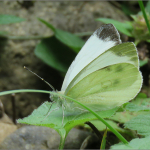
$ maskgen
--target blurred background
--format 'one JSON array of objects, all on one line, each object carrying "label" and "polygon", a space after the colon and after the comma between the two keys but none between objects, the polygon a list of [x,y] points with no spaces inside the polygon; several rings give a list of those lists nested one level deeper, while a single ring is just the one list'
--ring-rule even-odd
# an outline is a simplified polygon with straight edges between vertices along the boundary
[{"label": "blurred background", "polygon": [[[150,95],[149,81],[150,65],[149,60],[150,38],[146,24],[137,1],[80,1],[76,2],[62,1],[53,2],[47,1],[34,1],[1,1],[0,4],[0,91],[19,89],[31,89],[52,90],[49,86],[28,71],[23,68],[25,66],[32,70],[51,84],[58,90],[60,90],[67,69],[81,48],[92,33],[104,23],[113,23],[119,31],[121,35],[121,39],[123,42],[132,41],[136,44],[140,60],[140,68],[143,74],[144,82],[142,89],[142,92],[147,94],[148,98]],[[31,112],[45,101],[49,101],[49,94],[31,93],[23,93],[21,94],[16,94],[15,96],[7,95],[0,98],[4,106],[5,112],[11,119],[13,116],[13,112],[14,98],[15,100],[15,108],[16,118],[21,118],[30,114]],[[150,22],[150,4],[148,1],[143,1],[145,7]]]}]

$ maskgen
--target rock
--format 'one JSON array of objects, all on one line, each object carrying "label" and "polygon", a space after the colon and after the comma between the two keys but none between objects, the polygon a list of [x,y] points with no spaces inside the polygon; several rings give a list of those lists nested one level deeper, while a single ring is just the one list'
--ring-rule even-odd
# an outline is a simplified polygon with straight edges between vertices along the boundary
[{"label": "rock", "polygon": [[13,124],[9,124],[0,122],[0,143],[3,142],[4,139],[9,135],[14,132],[17,128],[17,126]]},{"label": "rock", "polygon": [[[60,136],[59,135],[56,131],[52,129],[47,127],[29,126],[24,126],[6,138],[0,145],[0,149],[58,149],[60,140]],[[77,129],[72,129],[69,133],[66,139],[64,148],[67,149],[79,149],[81,145],[85,138],[91,135],[94,137],[94,142],[99,140],[97,138],[97,137],[92,134],[89,132]]]}]

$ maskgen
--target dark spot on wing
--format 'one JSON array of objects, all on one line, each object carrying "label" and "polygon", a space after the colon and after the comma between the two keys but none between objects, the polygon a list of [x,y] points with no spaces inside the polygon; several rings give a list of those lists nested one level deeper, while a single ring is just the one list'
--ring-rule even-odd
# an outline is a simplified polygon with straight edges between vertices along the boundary
[{"label": "dark spot on wing", "polygon": [[116,55],[121,57],[122,56],[123,56],[121,52],[117,52]]},{"label": "dark spot on wing", "polygon": [[122,65],[120,65],[115,68],[116,72],[120,72],[124,70]]},{"label": "dark spot on wing", "polygon": [[120,44],[121,43],[120,36],[118,32],[115,27],[111,24],[107,24],[100,27],[100,28],[95,31],[95,33],[98,37],[99,38],[103,40],[104,41],[113,41],[117,43],[115,44]]},{"label": "dark spot on wing", "polygon": [[133,62],[137,61],[137,56],[130,58],[130,61],[134,61]]},{"label": "dark spot on wing", "polygon": [[120,82],[117,78],[115,81],[114,79],[113,85],[116,85]]}]

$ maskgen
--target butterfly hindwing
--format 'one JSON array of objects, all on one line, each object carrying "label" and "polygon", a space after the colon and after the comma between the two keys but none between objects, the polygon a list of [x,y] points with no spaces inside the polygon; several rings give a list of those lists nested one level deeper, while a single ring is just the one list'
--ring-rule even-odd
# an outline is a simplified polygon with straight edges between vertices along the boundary
[{"label": "butterfly hindwing", "polygon": [[121,105],[127,102],[135,97],[135,96],[139,91],[141,87],[142,81],[142,77],[137,67],[136,68],[133,64],[125,63],[120,63],[113,65],[106,67],[105,67],[90,74],[81,80],[68,91],[67,96],[71,97],[95,110],[105,110],[113,108]]}]

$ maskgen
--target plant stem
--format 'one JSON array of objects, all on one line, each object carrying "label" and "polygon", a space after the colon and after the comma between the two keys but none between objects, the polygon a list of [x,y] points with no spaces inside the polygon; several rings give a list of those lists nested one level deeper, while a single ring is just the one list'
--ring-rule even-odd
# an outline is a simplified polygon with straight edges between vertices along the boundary
[{"label": "plant stem", "polygon": [[97,128],[90,122],[88,121],[89,122],[85,122],[85,124],[89,125],[93,130],[97,136],[100,140],[102,139],[103,135],[101,135],[101,134]]},{"label": "plant stem", "polygon": [[150,25],[146,14],[144,6],[142,1],[138,1],[140,7],[144,17],[146,23],[148,28],[150,34]]},{"label": "plant stem", "polygon": [[[64,147],[66,136],[66,131],[63,127],[62,129],[58,130],[60,137],[61,137],[59,146],[59,150],[62,150]],[[63,136],[62,137],[62,135],[63,135]]]},{"label": "plant stem", "polygon": [[16,93],[30,92],[42,93],[46,93],[49,94],[53,92],[42,90],[28,89],[21,89],[19,90],[12,90],[8,91],[0,92],[0,96],[5,95]]}]

